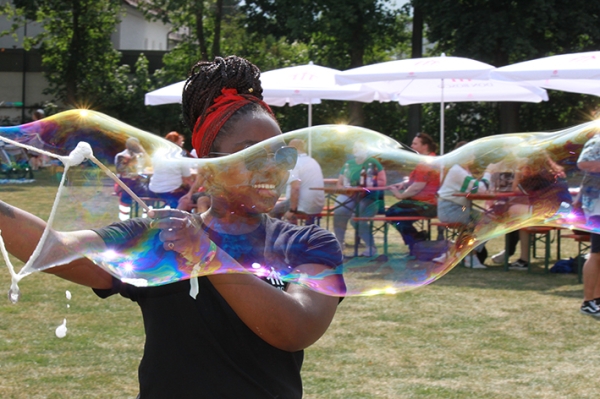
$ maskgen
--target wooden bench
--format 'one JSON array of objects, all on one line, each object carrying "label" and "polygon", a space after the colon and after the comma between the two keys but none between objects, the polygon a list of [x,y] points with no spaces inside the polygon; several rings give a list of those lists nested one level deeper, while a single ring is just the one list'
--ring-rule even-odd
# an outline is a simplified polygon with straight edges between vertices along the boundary
[{"label": "wooden bench", "polygon": [[[531,272],[531,257],[536,258],[536,244],[539,242],[544,244],[544,262],[545,272],[549,272],[549,262],[551,251],[550,252],[552,240],[551,237],[551,232],[557,230],[561,229],[557,227],[537,226],[523,228],[523,230],[529,234],[529,245],[530,249],[528,259],[528,272]],[[558,241],[560,244],[560,232],[558,232]],[[557,250],[557,256],[561,253]]]},{"label": "wooden bench", "polygon": [[[438,220],[430,223],[431,226],[435,226],[439,228],[443,229],[443,234],[445,239],[449,241],[455,241],[460,234],[461,230],[465,229],[465,224],[461,223],[452,223],[442,222]],[[460,263],[462,265],[473,268],[472,259],[469,266],[468,266],[464,260],[468,258],[463,258]]]},{"label": "wooden bench", "polygon": [[[160,209],[166,207],[166,201],[162,199],[153,197],[139,197],[149,208],[156,209]],[[136,201],[132,201],[130,213],[130,217],[134,218],[140,216],[140,209],[142,212],[142,217],[146,217],[146,213],[140,206]]]},{"label": "wooden bench", "polygon": [[444,230],[444,235],[445,239],[450,240],[455,240],[458,235],[460,234],[460,230],[466,226],[462,223],[448,223],[439,221],[430,222],[430,226],[435,226]]}]

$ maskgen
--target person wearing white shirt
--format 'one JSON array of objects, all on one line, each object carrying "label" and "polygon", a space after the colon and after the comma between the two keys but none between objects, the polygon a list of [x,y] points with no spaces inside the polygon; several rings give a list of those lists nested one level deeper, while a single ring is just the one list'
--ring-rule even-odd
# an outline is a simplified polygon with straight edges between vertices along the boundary
[{"label": "person wearing white shirt", "polygon": [[295,168],[291,171],[286,192],[286,199],[278,204],[269,215],[278,218],[283,218],[295,224],[297,223],[297,214],[301,214],[306,215],[306,224],[314,224],[317,215],[321,213],[325,200],[324,192],[320,190],[311,190],[312,187],[323,187],[324,181],[322,170],[318,162],[307,154],[305,150],[305,142],[300,139],[294,139],[290,141],[289,146],[297,149],[298,153],[298,159]]}]

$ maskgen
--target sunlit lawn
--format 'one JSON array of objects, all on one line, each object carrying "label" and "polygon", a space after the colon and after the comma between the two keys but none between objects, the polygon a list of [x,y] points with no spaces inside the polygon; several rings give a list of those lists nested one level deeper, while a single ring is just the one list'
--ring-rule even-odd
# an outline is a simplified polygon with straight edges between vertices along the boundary
[{"label": "sunlit lawn", "polygon": [[[600,323],[577,313],[582,293],[576,275],[545,274],[538,258],[534,273],[504,271],[498,265],[481,271],[458,267],[430,286],[399,295],[346,298],[340,305],[332,326],[320,341],[307,350],[303,374],[306,398],[596,398],[598,390],[595,376],[600,366],[600,357],[594,340]],[[137,366],[143,349],[143,329],[139,310],[134,303],[119,296],[100,301],[90,290],[38,272],[21,281],[22,300],[16,305],[0,299],[0,398],[134,398],[137,393]],[[47,217],[54,194],[54,187],[51,178],[38,183],[18,186],[0,186],[0,199]],[[66,317],[69,331],[65,339],[56,338],[54,331]],[[503,246],[503,239],[495,239],[487,245],[492,255]],[[1,272],[0,291],[9,289],[10,282],[8,272]],[[562,256],[575,256],[575,247],[568,242]],[[72,292],[72,300],[67,300],[65,290]],[[398,235],[392,231],[391,240],[399,241]]]}]

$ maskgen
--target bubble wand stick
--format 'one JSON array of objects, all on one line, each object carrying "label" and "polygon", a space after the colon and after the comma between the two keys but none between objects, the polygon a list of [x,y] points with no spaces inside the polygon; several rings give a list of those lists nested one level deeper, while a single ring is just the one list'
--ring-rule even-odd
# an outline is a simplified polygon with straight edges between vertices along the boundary
[{"label": "bubble wand stick", "polygon": [[104,165],[96,158],[92,155],[88,159],[94,163],[122,188],[125,191],[134,199],[145,212],[149,212],[151,210],[146,203],[140,198],[124,183],[109,169]]}]

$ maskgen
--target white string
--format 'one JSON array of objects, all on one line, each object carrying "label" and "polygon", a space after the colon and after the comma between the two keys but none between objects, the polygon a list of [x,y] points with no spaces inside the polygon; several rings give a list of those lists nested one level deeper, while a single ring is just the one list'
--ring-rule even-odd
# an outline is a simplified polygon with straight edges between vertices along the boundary
[{"label": "white string", "polygon": [[64,170],[49,217],[41,237],[34,251],[22,269],[16,274],[14,267],[10,261],[0,231],[0,250],[9,269],[12,281],[9,293],[9,298],[13,303],[17,301],[19,297],[19,292],[18,283],[21,279],[35,271],[31,266],[39,256],[51,231],[61,197],[64,190],[66,178],[70,167],[78,165],[87,159],[89,159],[97,165],[110,177],[132,196],[140,205],[144,210],[149,211],[147,205],[136,195],[113,173],[109,169],[93,156],[93,152],[91,146],[87,143],[83,142],[79,142],[76,148],[67,157],[58,155],[0,136],[0,140],[10,144],[49,156],[60,160],[64,166]]}]

